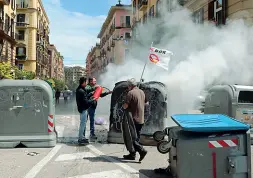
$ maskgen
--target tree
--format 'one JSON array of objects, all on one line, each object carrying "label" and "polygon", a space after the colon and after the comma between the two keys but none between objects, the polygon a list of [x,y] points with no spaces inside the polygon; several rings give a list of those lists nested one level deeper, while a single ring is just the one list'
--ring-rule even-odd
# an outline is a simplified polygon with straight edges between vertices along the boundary
[{"label": "tree", "polygon": [[65,89],[66,87],[65,86],[65,82],[63,80],[59,80],[54,78],[53,81],[54,79],[55,84],[55,88],[60,90],[61,91]]},{"label": "tree", "polygon": [[31,80],[35,78],[35,73],[31,71],[21,70],[19,70],[16,66],[15,68],[15,79],[24,79]]},{"label": "tree", "polygon": [[12,78],[14,78],[14,74],[13,76],[15,70],[13,68],[9,62],[0,62],[0,78],[14,79]]}]

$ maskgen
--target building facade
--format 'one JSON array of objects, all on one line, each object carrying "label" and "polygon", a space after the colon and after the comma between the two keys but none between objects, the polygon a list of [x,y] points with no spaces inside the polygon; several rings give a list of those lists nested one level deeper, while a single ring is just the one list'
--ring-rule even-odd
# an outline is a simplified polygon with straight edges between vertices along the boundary
[{"label": "building facade", "polygon": [[92,47],[90,54],[91,62],[90,72],[90,76],[94,77],[98,77],[98,76],[100,73],[102,69],[102,63],[99,61],[101,61],[100,54],[100,45],[98,44],[97,43],[95,47]]},{"label": "building facade", "polygon": [[17,0],[17,18],[16,16],[17,23],[16,28],[18,35],[17,41],[16,56],[16,60],[17,60],[16,64],[21,71],[22,69],[35,72],[36,76],[42,78],[48,78],[50,73],[48,68],[49,60],[48,48],[49,44],[49,20],[46,13],[41,0]]},{"label": "building facade", "polygon": [[101,66],[101,70],[105,70],[104,69],[109,63],[110,62],[117,64],[122,64],[126,58],[129,52],[128,42],[131,37],[131,17],[132,13],[130,5],[126,5],[118,4],[116,5],[111,7],[109,11],[108,15],[104,23],[103,24],[99,34],[98,33],[98,38],[100,38],[100,52],[101,60],[100,60],[98,65]]},{"label": "building facade", "polygon": [[86,60],[86,72],[87,76],[91,76],[91,53],[90,51],[87,55]]},{"label": "building facade", "polygon": [[0,0],[0,47],[0,62],[9,62],[12,64],[10,65],[15,65],[15,52],[16,54],[15,47],[16,43],[15,38],[15,30],[16,22],[15,24],[16,10],[16,2],[15,0],[9,1],[11,0]]},{"label": "building facade", "polygon": [[49,74],[48,74],[50,78],[55,78],[59,80],[63,80],[64,78],[64,66],[63,61],[64,59],[62,55],[57,50],[55,46],[56,45],[51,44],[48,46],[49,62],[48,68],[49,70]]},{"label": "building facade", "polygon": [[84,68],[80,66],[75,66],[73,67],[66,67],[64,68],[65,74],[65,79],[66,83],[72,83],[70,82],[78,83],[78,82],[81,76],[82,77],[86,77],[86,75],[85,68]]}]

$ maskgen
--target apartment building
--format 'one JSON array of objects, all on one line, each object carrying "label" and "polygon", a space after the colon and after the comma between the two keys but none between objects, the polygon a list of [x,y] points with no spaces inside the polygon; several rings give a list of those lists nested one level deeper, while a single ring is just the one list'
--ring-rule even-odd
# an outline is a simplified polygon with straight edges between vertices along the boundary
[{"label": "apartment building", "polygon": [[131,5],[123,5],[119,3],[114,6],[111,7],[109,11],[108,15],[104,23],[103,24],[99,34],[98,33],[98,38],[100,38],[100,52],[101,60],[100,60],[98,65],[100,66],[102,71],[104,70],[107,65],[111,62],[116,64],[120,64],[124,62],[126,59],[129,53],[129,49],[128,42],[131,37],[131,16],[132,14],[131,9]]},{"label": "apartment building", "polygon": [[43,78],[44,77],[49,77],[49,70],[48,66],[49,62],[48,45],[49,47],[49,20],[46,13],[41,0],[17,0],[17,18],[16,16],[17,23],[16,28],[18,35],[17,42],[16,55],[17,65],[19,69],[23,69],[35,72],[37,77]]},{"label": "apartment building", "polygon": [[95,47],[92,47],[90,52],[91,70],[90,68],[91,72],[90,71],[91,75],[91,76],[95,77],[99,77],[98,76],[100,73],[102,69],[102,63],[100,61],[101,57],[100,59],[100,44],[97,43]]},{"label": "apartment building", "polygon": [[238,0],[201,0],[197,1],[193,0],[186,0],[184,6],[191,10],[193,12],[194,20],[197,23],[204,23],[204,21],[212,21],[218,25],[222,25],[226,24],[227,20],[240,19],[244,19],[248,24],[252,24],[253,10],[253,1],[251,0],[242,1]]},{"label": "apartment building", "polygon": [[15,38],[15,30],[16,22],[15,24],[16,10],[16,1],[14,0],[0,0],[0,62],[9,62],[12,64],[10,65],[15,65],[15,52],[16,54],[15,47],[16,43]]},{"label": "apartment building", "polygon": [[49,77],[51,78],[55,78],[61,80],[65,79],[64,78],[64,66],[63,61],[64,59],[62,55],[57,50],[55,46],[56,45],[51,44],[48,46],[49,62],[48,68],[49,70]]},{"label": "apartment building", "polygon": [[78,82],[81,76],[82,77],[86,77],[86,75],[85,68],[84,68],[80,66],[75,66],[73,67],[66,67],[64,68],[65,74],[65,79],[66,83],[70,83],[73,82],[78,83]]},{"label": "apartment building", "polygon": [[91,76],[91,54],[90,51],[87,55],[86,60],[86,74],[87,76]]}]

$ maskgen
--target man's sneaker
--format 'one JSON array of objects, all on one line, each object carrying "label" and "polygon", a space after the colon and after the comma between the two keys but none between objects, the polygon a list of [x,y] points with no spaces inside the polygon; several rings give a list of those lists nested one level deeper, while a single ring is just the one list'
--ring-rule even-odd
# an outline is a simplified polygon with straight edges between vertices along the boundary
[{"label": "man's sneaker", "polygon": [[80,144],[89,144],[89,143],[88,139],[84,138],[86,139],[79,139],[78,142]]},{"label": "man's sneaker", "polygon": [[135,157],[137,157],[133,154],[129,154],[127,155],[123,155],[123,158],[126,160],[135,160]]},{"label": "man's sneaker", "polygon": [[90,139],[92,140],[96,140],[97,138],[97,136],[95,135],[90,135]]},{"label": "man's sneaker", "polygon": [[145,157],[147,153],[147,152],[148,151],[144,150],[139,153],[140,155],[139,162],[141,162]]}]

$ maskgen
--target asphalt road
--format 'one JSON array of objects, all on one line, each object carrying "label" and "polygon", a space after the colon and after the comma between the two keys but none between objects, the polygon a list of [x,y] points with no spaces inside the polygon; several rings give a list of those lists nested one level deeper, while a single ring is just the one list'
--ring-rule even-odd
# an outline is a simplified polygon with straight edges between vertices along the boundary
[{"label": "asphalt road", "polygon": [[[75,178],[130,178],[134,177],[147,178],[163,178],[164,176],[154,174],[153,169],[167,166],[167,161],[168,155],[163,155],[159,153],[155,147],[146,147],[148,154],[141,164],[136,161],[125,161],[121,159],[123,154],[128,154],[123,145],[119,144],[107,144],[106,142],[108,126],[108,113],[109,109],[108,98],[102,98],[98,107],[96,117],[104,117],[107,121],[107,125],[100,126],[96,126],[96,133],[99,139],[95,142],[91,143],[87,146],[79,146],[76,144],[79,121],[79,116],[76,110],[76,106],[73,99],[68,102],[68,104],[64,104],[63,100],[60,100],[60,104],[56,106],[56,129],[59,137],[57,146],[53,148],[41,148],[37,149],[31,148],[25,148],[3,149],[0,152],[0,178]],[[88,122],[86,126],[90,126]],[[89,132],[87,129],[87,136]]]}]

